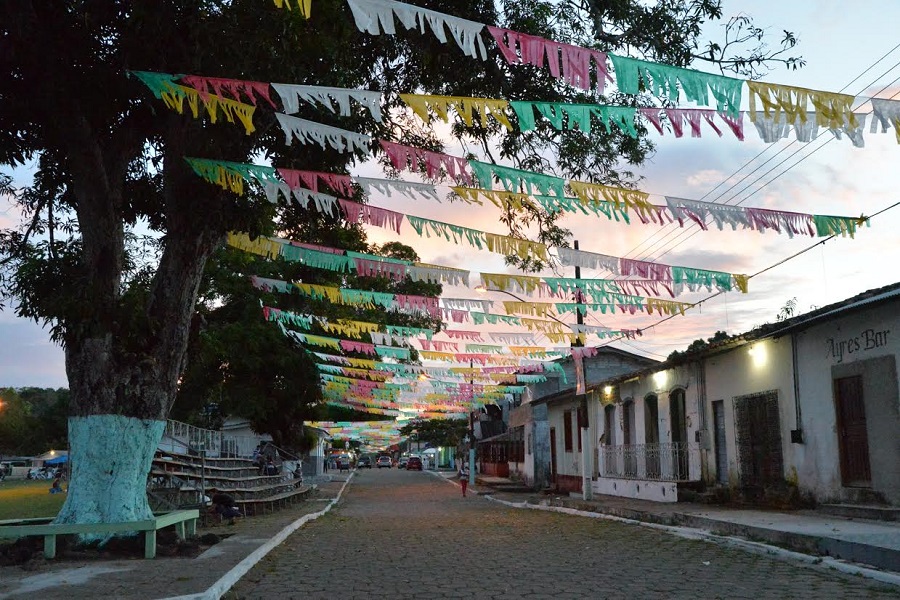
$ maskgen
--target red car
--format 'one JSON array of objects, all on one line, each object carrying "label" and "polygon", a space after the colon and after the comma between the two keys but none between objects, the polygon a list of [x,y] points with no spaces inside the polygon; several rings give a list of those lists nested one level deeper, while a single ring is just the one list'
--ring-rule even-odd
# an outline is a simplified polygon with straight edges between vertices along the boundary
[{"label": "red car", "polygon": [[416,470],[423,471],[423,463],[419,457],[409,457],[406,467],[406,470]]}]

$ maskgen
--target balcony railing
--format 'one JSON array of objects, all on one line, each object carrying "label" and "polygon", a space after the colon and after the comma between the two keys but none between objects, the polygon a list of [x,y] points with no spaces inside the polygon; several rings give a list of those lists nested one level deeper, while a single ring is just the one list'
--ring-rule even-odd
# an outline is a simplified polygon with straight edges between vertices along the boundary
[{"label": "balcony railing", "polygon": [[700,479],[699,472],[691,474],[691,463],[699,465],[699,445],[679,442],[630,445],[604,446],[600,448],[601,467],[600,472],[604,477],[659,481],[694,481]]},{"label": "balcony railing", "polygon": [[221,453],[221,432],[201,428],[181,422],[173,420],[168,420],[166,426],[165,435],[181,442],[188,446],[192,450],[197,451],[202,449],[206,451],[208,457],[219,457]]}]

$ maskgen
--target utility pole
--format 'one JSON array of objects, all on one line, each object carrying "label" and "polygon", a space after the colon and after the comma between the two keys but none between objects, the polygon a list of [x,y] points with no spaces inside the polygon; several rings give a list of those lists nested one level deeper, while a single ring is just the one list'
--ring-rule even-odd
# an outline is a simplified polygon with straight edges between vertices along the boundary
[{"label": "utility pole", "polygon": [[469,485],[474,486],[476,479],[475,473],[476,453],[476,444],[474,430],[474,360],[470,359],[470,388],[469,433],[470,444],[469,453]]},{"label": "utility pole", "polygon": [[[576,372],[576,400],[578,404],[577,415],[582,426],[580,431],[582,456],[581,464],[582,470],[582,491],[584,500],[591,500],[593,496],[592,484],[593,478],[593,449],[591,445],[591,437],[589,431],[589,415],[586,391],[585,372],[583,356],[578,359],[573,359],[581,362],[580,378]],[[578,282],[581,278],[581,268],[576,265],[575,270],[576,285],[575,289],[576,311],[576,323],[581,326],[584,322],[584,315],[582,310],[586,310],[583,293]],[[573,341],[572,347],[582,348],[583,344],[580,338],[581,333],[580,328]],[[579,250],[579,244],[576,239],[573,244],[575,250]]]}]

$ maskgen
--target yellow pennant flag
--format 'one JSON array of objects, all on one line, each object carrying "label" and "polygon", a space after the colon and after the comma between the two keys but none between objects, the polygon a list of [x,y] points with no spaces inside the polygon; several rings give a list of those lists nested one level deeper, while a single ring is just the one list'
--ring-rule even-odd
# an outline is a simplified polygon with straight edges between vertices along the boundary
[{"label": "yellow pennant flag", "polygon": [[795,123],[798,119],[803,122],[807,120],[808,103],[812,103],[816,116],[817,126],[840,130],[846,126],[852,129],[860,126],[852,110],[855,97],[851,95],[820,91],[804,88],[752,81],[747,81],[749,93],[749,111],[751,120],[756,121],[756,103],[758,99],[762,105],[763,113],[768,117],[778,117],[780,112],[784,112],[786,123]]},{"label": "yellow pennant flag", "polygon": [[260,237],[255,240],[251,240],[249,236],[245,233],[228,232],[226,240],[227,244],[238,249],[269,258],[274,258],[280,255],[282,243],[264,237]]},{"label": "yellow pennant flag", "polygon": [[290,11],[292,10],[291,2],[295,3],[301,16],[308,19],[311,14],[311,0],[273,0],[277,9],[285,8]]},{"label": "yellow pennant flag", "polygon": [[429,122],[429,108],[435,112],[442,121],[448,122],[448,112],[451,108],[455,110],[468,128],[474,125],[473,116],[478,116],[482,126],[486,126],[487,116],[491,116],[512,132],[512,127],[507,115],[509,106],[507,100],[497,99],[411,94],[400,94],[399,97],[425,122]]},{"label": "yellow pennant flag", "polygon": [[548,313],[554,305],[550,303],[515,301],[503,301],[504,309],[509,315],[518,314],[542,317],[547,317]]},{"label": "yellow pennant flag", "polygon": [[541,284],[541,278],[533,276],[503,274],[491,273],[481,273],[481,278],[483,286],[488,290],[494,289],[503,291],[512,292],[519,291],[523,293],[530,294],[539,288]]},{"label": "yellow pennant flag", "polygon": [[646,298],[646,309],[648,314],[652,314],[656,310],[659,314],[672,315],[679,313],[684,316],[686,310],[694,305],[693,304],[658,299],[656,298]]},{"label": "yellow pennant flag", "polygon": [[602,185],[574,180],[570,180],[569,185],[577,197],[585,204],[592,205],[601,202],[607,202],[613,204],[616,209],[628,208],[649,210],[653,207],[649,200],[649,194],[639,191]]}]

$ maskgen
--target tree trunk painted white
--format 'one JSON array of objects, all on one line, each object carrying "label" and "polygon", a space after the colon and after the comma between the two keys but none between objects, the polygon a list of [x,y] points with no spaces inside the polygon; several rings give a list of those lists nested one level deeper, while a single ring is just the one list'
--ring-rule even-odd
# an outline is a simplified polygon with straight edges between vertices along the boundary
[{"label": "tree trunk painted white", "polygon": [[152,517],[146,494],[146,482],[153,455],[165,429],[166,422],[160,420],[140,419],[118,415],[96,415],[84,417],[70,417],[68,423],[71,452],[69,456],[71,477],[66,500],[54,523],[110,523],[146,520]]}]

